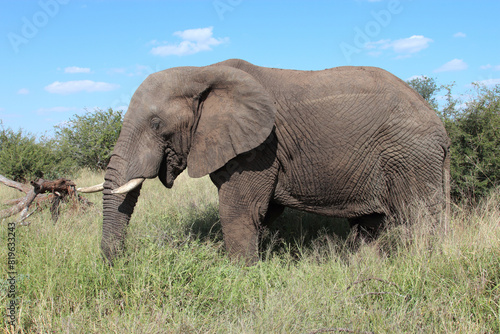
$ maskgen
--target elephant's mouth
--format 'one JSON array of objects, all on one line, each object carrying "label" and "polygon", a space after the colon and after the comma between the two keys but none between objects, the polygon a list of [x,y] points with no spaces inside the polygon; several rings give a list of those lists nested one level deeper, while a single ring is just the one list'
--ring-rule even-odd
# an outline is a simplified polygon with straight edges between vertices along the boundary
[{"label": "elephant's mouth", "polygon": [[173,185],[176,178],[186,167],[187,164],[186,161],[171,148],[167,147],[161,163],[158,177],[162,183],[165,187],[170,189]]}]

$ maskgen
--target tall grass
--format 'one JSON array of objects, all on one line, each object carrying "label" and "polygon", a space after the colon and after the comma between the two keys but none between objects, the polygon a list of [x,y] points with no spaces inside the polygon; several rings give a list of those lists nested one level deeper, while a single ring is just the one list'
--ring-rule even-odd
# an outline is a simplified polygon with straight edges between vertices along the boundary
[{"label": "tall grass", "polygon": [[[311,333],[348,331],[382,333],[498,333],[500,329],[500,204],[498,191],[477,207],[455,206],[448,232],[428,233],[429,227],[424,220],[413,226],[400,226],[387,232],[376,242],[353,249],[343,221],[288,211],[269,230],[262,246],[263,261],[252,267],[245,267],[229,261],[224,251],[218,218],[216,190],[208,179],[188,179],[183,173],[169,192],[156,180],[146,182],[129,227],[126,255],[110,268],[103,263],[99,249],[102,219],[100,194],[87,195],[96,206],[83,210],[66,203],[57,224],[53,224],[48,209],[32,217],[30,226],[18,228],[16,232],[17,286],[17,331],[25,333]],[[0,303],[4,313],[7,302],[7,263],[2,260]],[[4,220],[0,229],[2,259],[7,259],[7,222],[12,220]],[[99,183],[103,175],[84,173],[76,182],[80,185]],[[16,197],[20,193],[2,186],[0,190],[0,202]],[[3,316],[0,321],[3,332],[11,332]]]}]

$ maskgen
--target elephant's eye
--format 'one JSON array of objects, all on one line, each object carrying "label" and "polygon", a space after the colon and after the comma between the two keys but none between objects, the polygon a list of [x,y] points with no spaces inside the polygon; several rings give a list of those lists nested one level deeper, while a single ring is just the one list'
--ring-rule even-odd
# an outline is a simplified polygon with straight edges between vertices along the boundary
[{"label": "elephant's eye", "polygon": [[151,118],[151,122],[150,125],[152,129],[156,131],[159,130],[159,129],[161,125],[161,120],[158,118],[153,118],[152,120]]}]

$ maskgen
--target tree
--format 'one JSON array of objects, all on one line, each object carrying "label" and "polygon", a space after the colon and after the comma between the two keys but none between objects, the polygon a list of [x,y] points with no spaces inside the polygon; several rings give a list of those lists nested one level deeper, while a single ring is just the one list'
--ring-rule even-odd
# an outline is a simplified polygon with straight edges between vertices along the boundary
[{"label": "tree", "polygon": [[64,154],[72,158],[77,167],[85,167],[94,170],[104,170],[109,162],[111,153],[120,133],[123,119],[122,111],[115,111],[110,108],[106,111],[97,108],[92,112],[87,112],[84,116],[74,115],[65,125],[56,126],[56,138],[58,139],[60,148]]},{"label": "tree", "polygon": [[491,189],[500,185],[500,84],[493,88],[489,88],[475,84],[475,88],[477,96],[468,102],[460,113],[455,115],[454,123],[448,131],[451,141],[451,148],[452,162],[451,170],[454,183],[452,190],[455,197],[466,197],[472,199],[478,199],[488,194]]},{"label": "tree", "polygon": [[70,171],[70,165],[64,156],[58,155],[54,147],[53,142],[45,139],[37,140],[36,136],[30,133],[26,133],[21,129],[14,131],[9,128],[4,128],[0,121],[0,173],[11,179],[22,182],[42,177],[53,178],[57,178],[67,175]]},{"label": "tree", "polygon": [[441,88],[436,84],[435,79],[424,76],[420,76],[407,81],[407,83],[421,95],[430,105],[433,109],[438,110],[438,104],[435,96]]}]

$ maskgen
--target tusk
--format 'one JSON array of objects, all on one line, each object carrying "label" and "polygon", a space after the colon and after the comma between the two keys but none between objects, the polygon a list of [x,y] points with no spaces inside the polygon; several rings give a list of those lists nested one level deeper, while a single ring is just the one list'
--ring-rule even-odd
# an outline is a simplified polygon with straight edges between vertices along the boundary
[{"label": "tusk", "polygon": [[76,190],[79,192],[86,193],[90,193],[99,192],[104,190],[104,183],[103,183],[89,187],[79,188]]},{"label": "tusk", "polygon": [[127,193],[138,187],[140,185],[145,181],[145,178],[136,178],[138,179],[133,179],[128,182],[120,187],[115,189],[110,192],[113,194],[122,194]]}]

